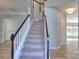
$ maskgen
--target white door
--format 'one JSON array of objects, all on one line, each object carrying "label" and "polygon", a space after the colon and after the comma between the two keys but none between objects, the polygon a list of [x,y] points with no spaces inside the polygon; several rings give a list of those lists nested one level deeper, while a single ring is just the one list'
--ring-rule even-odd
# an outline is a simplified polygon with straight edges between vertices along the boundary
[{"label": "white door", "polygon": [[5,35],[4,33],[6,40],[10,40],[10,37],[12,33],[12,20],[10,19],[4,19],[5,26],[4,24],[5,30],[4,29]]}]

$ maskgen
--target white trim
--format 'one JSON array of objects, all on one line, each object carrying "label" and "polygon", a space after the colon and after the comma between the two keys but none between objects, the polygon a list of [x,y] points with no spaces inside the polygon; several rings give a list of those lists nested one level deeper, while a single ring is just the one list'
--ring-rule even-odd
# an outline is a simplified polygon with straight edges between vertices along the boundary
[{"label": "white trim", "polygon": [[0,14],[5,14],[5,15],[9,14],[16,15],[27,15],[27,13],[25,12],[0,12]]},{"label": "white trim", "polygon": [[29,25],[21,41],[19,46],[15,52],[14,57],[14,59],[19,59],[19,58],[21,55],[21,51],[23,47],[23,43],[24,43],[26,38],[28,34],[30,29],[33,22],[32,22],[30,26]]},{"label": "white trim", "polygon": [[[4,42],[3,37],[2,35],[2,38],[0,42],[1,43],[3,43]],[[1,32],[0,32],[1,35],[3,33]]]},{"label": "white trim", "polygon": [[45,59],[47,59],[47,40],[46,31],[46,27],[45,23],[46,25],[45,20],[44,18],[44,36],[45,48]]},{"label": "white trim", "polygon": [[[7,39],[8,40],[7,38],[6,40],[6,34],[5,33],[6,31],[5,24],[6,26],[5,22],[6,18],[3,18],[2,21],[2,39],[4,43]],[[11,25],[10,28],[10,33],[14,32],[13,31],[13,19],[12,21],[9,17],[10,25]]]},{"label": "white trim", "polygon": [[4,35],[4,19],[2,19],[2,42],[5,42]]}]

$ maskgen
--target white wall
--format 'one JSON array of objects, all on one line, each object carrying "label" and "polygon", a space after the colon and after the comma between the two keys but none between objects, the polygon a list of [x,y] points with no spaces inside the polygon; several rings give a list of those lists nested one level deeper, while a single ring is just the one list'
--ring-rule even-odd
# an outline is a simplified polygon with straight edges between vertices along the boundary
[{"label": "white wall", "polygon": [[27,2],[28,8],[30,8],[30,11],[29,9],[30,12],[27,12],[31,15],[31,19],[33,22],[34,18],[34,13],[33,2],[32,4],[33,0],[27,0],[28,4]]},{"label": "white wall", "polygon": [[71,20],[75,22],[78,22],[78,11],[75,11],[75,12],[71,14],[67,14],[67,20]]},{"label": "white wall", "polygon": [[[5,19],[11,19],[13,22],[13,33],[15,33],[18,28],[25,19],[26,18],[28,14],[30,13],[31,17],[31,21],[32,20],[34,16],[32,15],[34,15],[33,10],[34,12],[32,2],[34,0],[27,0],[27,3],[25,4],[27,4],[25,9],[26,9],[25,15],[21,14],[21,12],[18,11],[17,13],[14,12],[14,14],[8,14],[10,13],[6,14],[7,13],[0,14],[0,42],[2,39],[2,33],[1,35],[3,25],[1,24],[3,24],[2,20]],[[5,38],[5,30],[4,32],[4,40]],[[29,13],[28,12],[28,11],[29,7],[30,9]],[[20,13],[20,14],[16,14],[18,13]],[[26,28],[25,27],[25,29],[26,29]]]},{"label": "white wall", "polygon": [[37,21],[40,19],[40,15],[39,8],[39,4],[35,2],[34,9],[34,20]]},{"label": "white wall", "polygon": [[63,34],[65,29],[63,23],[64,25],[65,19],[64,21],[64,16],[63,15],[65,14],[61,14],[61,16],[59,12],[57,9],[53,8],[51,8],[45,7],[45,13],[47,17],[48,28],[49,36],[51,37],[47,38],[50,40],[50,48],[58,48],[62,45],[60,43],[64,42],[65,41],[62,41],[66,39],[62,36],[65,36]]},{"label": "white wall", "polygon": [[[11,32],[15,33],[18,28],[26,17],[28,15],[10,15],[6,14],[8,15],[1,15],[1,20],[2,20],[6,21],[4,20],[8,19],[12,20],[13,25],[11,25],[13,29],[12,28],[13,31]],[[4,34],[2,29],[1,32],[5,35],[3,35],[4,37],[5,38],[2,40],[6,39],[6,32],[5,31],[6,31],[4,27],[4,32]],[[1,30],[3,27],[3,23],[5,22],[1,21],[0,25],[1,24],[0,28]],[[5,24],[4,25],[5,27]]]},{"label": "white wall", "polygon": [[2,19],[0,15],[0,42],[2,42]]},{"label": "white wall", "polygon": [[60,11],[59,10],[58,14],[60,26],[58,27],[59,29],[60,40],[60,44],[61,46],[66,44],[66,14]]},{"label": "white wall", "polygon": [[[76,10],[74,13],[71,14],[67,14],[67,20],[66,20],[68,22],[67,25],[69,25],[69,26],[78,27],[78,23],[79,23],[78,21],[78,11]],[[69,35],[67,36],[68,39],[73,38],[74,39],[73,37],[75,37],[75,39],[78,39],[78,36],[77,35],[78,35],[78,32],[76,32],[76,35],[73,34],[73,35]],[[77,29],[78,30],[78,29]],[[73,36],[74,35],[74,36]]]}]

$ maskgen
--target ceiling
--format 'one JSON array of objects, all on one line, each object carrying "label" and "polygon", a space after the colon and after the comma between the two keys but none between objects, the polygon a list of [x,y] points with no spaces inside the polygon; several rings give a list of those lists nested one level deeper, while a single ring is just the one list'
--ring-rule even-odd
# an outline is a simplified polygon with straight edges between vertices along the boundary
[{"label": "ceiling", "polygon": [[75,7],[76,9],[77,4],[77,0],[47,0],[46,3],[46,7],[57,8],[60,10],[62,10],[62,11],[68,8]]},{"label": "ceiling", "polygon": [[[0,0],[0,13],[5,13],[3,14],[7,13],[5,14],[12,12],[13,13],[17,13],[18,12],[20,14],[25,13],[27,9],[27,5],[28,3],[26,2],[30,0]],[[76,3],[74,2],[77,0],[47,0],[46,2],[46,6],[49,7],[54,7],[59,9],[62,10],[70,6],[71,8],[71,6],[75,6]],[[44,1],[42,0],[36,0],[39,1]]]},{"label": "ceiling", "polygon": [[6,12],[4,13],[9,12],[26,12],[27,6],[27,0],[0,0],[0,12]]}]

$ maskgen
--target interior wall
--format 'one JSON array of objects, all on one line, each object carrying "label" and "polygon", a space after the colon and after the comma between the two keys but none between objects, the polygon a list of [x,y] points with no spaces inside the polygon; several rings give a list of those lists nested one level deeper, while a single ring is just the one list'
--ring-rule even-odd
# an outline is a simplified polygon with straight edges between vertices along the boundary
[{"label": "interior wall", "polygon": [[[15,33],[16,31],[25,19],[29,13],[31,15],[31,20],[32,20],[34,16],[32,15],[34,15],[33,11],[33,7],[32,2],[34,0],[27,0],[27,4],[25,10],[26,8],[26,13],[25,11],[26,15],[21,14],[23,15],[19,14],[15,13],[17,14],[5,14],[7,13],[0,14],[1,15],[0,18],[0,40],[1,42],[2,38],[3,35],[1,34],[3,25],[2,26],[3,22],[2,20],[4,19],[8,19],[12,20],[13,24],[13,26],[12,24],[13,28],[12,32]],[[24,33],[24,29],[26,29],[26,27],[25,27],[22,32],[22,35]],[[4,32],[4,39],[6,39],[5,36],[5,30]],[[30,6],[30,11],[29,8]],[[28,11],[29,9],[29,12]],[[19,12],[18,11],[18,13],[19,13]],[[27,22],[28,22],[28,21],[27,20]],[[27,24],[26,23],[26,25],[27,25]]]},{"label": "interior wall", "polygon": [[72,14],[67,14],[67,19],[70,20],[74,20],[78,22],[78,11],[76,11]]},{"label": "interior wall", "polygon": [[0,42],[2,42],[2,19],[0,15]]},{"label": "interior wall", "polygon": [[46,7],[45,9],[45,13],[47,17],[48,28],[49,38],[48,38],[50,42],[50,48],[55,48],[59,46],[59,39],[57,37],[57,19],[58,21],[57,14],[57,10],[55,9]]},{"label": "interior wall", "polygon": [[[67,20],[66,21],[68,21],[67,25],[69,25],[69,26],[78,27],[78,10],[77,10],[73,13],[72,14],[67,14]],[[77,36],[78,35],[78,31],[76,35],[73,34],[73,35],[69,36],[69,38],[75,37],[75,39],[78,39],[78,36]],[[71,21],[69,22],[69,21]],[[70,25],[70,24],[72,24]],[[78,29],[77,29],[78,30]],[[73,36],[74,35],[74,36]],[[73,39],[74,39],[74,38]]]},{"label": "interior wall", "polygon": [[61,46],[66,44],[66,14],[60,11],[58,12],[59,22],[60,26],[58,27],[59,29],[60,40],[60,44]]},{"label": "interior wall", "polygon": [[[13,33],[15,33],[22,23],[25,19],[26,17],[26,15],[16,15],[18,16],[14,16],[13,23]],[[27,31],[28,24],[28,20],[27,20],[20,31],[19,34],[20,40],[22,38],[25,32],[26,29]]]},{"label": "interior wall", "polygon": [[40,13],[39,8],[39,4],[35,2],[34,7],[34,20],[36,21],[40,20]]},{"label": "interior wall", "polygon": [[31,16],[31,21],[35,20],[34,19],[34,11],[33,4],[33,0],[27,0],[28,4],[27,2],[28,7],[28,11],[29,9],[28,14],[32,15]]},{"label": "interior wall", "polygon": [[2,19],[0,15],[0,32],[2,32]]},{"label": "interior wall", "polygon": [[65,22],[65,19],[63,15],[65,14],[60,13],[57,9],[53,8],[45,7],[45,13],[47,17],[48,29],[49,34],[49,38],[48,38],[50,42],[50,49],[53,48],[51,49],[55,48],[59,48],[61,45],[61,43],[65,43],[64,39],[65,41],[65,37],[63,37],[65,33],[64,34],[65,30],[65,24],[64,26]]},{"label": "interior wall", "polygon": [[[3,24],[5,27],[4,21],[3,23],[3,19],[5,22],[6,19],[10,19],[12,21],[13,25],[11,25],[12,27],[11,33],[15,33],[18,28],[26,17],[26,15],[1,15],[1,20],[2,20],[0,24],[1,24],[0,30],[1,29],[3,28]],[[1,32],[3,33],[2,37],[3,35],[4,37],[3,41],[4,40],[6,39],[6,29],[4,27],[4,31],[2,30]]]}]

